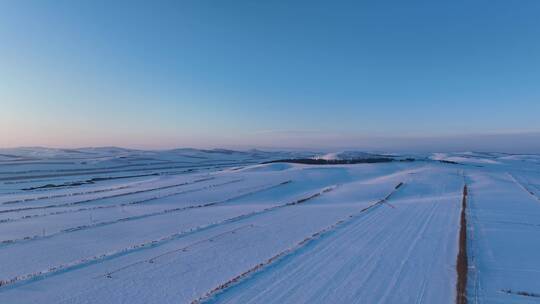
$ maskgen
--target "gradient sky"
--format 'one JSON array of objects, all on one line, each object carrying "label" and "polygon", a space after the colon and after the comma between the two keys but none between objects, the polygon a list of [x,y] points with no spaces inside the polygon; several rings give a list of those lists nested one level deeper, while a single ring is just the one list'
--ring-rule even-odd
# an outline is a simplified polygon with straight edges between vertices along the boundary
[{"label": "gradient sky", "polygon": [[[386,147],[390,149],[421,139],[428,149],[440,149],[441,138],[481,138],[486,135],[502,137],[492,148],[502,150],[509,145],[508,138],[540,133],[540,0],[376,1],[204,1],[0,0],[0,147],[43,145],[68,147],[112,145],[143,148],[194,147]],[[521,140],[521,148],[530,148],[527,140]],[[469,148],[458,144],[447,149]]]}]

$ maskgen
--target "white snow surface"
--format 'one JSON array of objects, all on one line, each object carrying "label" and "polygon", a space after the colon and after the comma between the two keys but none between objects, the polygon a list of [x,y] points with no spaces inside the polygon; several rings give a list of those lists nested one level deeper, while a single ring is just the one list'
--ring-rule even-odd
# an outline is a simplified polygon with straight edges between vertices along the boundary
[{"label": "white snow surface", "polygon": [[317,153],[179,149],[166,151],[144,151],[108,147],[69,150],[40,148],[0,149],[0,303],[377,303],[456,303],[457,261],[463,190],[467,186],[466,220],[468,265],[466,294],[469,303],[539,303],[540,296],[540,156],[481,152],[435,153],[430,156],[406,154],[414,161],[398,161],[406,156],[393,153],[396,162],[346,165],[304,165],[288,163],[264,163],[281,159],[316,157],[327,159],[368,158],[380,155],[354,151],[323,154]]}]

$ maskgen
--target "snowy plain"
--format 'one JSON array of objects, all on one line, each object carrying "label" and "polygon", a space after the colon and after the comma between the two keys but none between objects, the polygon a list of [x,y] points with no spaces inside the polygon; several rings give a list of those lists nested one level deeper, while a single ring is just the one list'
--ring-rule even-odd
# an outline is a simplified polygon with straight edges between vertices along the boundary
[{"label": "snowy plain", "polygon": [[[110,147],[67,150],[39,148],[0,149],[0,303],[401,303],[456,303],[458,280],[465,280],[467,303],[540,303],[540,156],[474,152],[393,155],[356,152],[333,153],[279,152],[181,149],[166,151],[141,151]],[[327,160],[388,157],[389,162],[319,165],[272,162],[281,159],[308,158]],[[467,253],[466,275],[458,276],[458,256],[464,246]],[[466,231],[466,243],[460,244],[460,230]],[[466,217],[466,225],[462,228],[461,213]]]}]

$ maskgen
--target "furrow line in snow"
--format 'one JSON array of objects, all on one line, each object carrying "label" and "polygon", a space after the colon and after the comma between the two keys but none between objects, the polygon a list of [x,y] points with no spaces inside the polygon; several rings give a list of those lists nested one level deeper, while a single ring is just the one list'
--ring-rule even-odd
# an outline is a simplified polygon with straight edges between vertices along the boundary
[{"label": "furrow line in snow", "polygon": [[[100,181],[104,181],[122,179],[127,179],[143,177],[155,176],[159,176],[161,174],[158,172],[153,172],[151,173],[147,173],[132,175],[119,175],[115,176],[95,177],[90,178],[89,180]],[[13,185],[34,183],[48,181],[57,181],[64,176],[51,176],[49,177],[40,178],[35,176],[36,179],[27,179],[11,181],[5,181],[4,184],[9,185]],[[59,188],[57,187],[44,187],[38,186],[37,188],[33,187],[26,188],[21,190],[31,191],[36,192],[48,192]],[[65,181],[66,185],[60,186],[61,187],[67,187],[71,183],[82,185],[87,183],[83,181]],[[78,183],[83,182],[80,184]]]},{"label": "furrow line in snow", "polygon": [[[334,186],[326,187],[315,193],[299,199],[287,203],[266,208],[262,210],[239,215],[234,217],[195,227],[166,236],[127,247],[120,249],[62,264],[50,267],[44,270],[16,276],[8,279],[0,279],[0,287],[4,287],[9,286],[14,287],[19,284],[23,284],[32,280],[40,279],[57,274],[112,259],[142,250],[157,247],[166,243],[172,241],[200,232],[224,225],[233,223],[263,214],[278,210],[284,208],[300,205],[308,202],[324,194],[334,190],[338,186]],[[280,184],[281,185],[290,183],[292,181],[287,181]],[[363,209],[364,211],[373,206]],[[378,203],[382,203],[380,200]]]},{"label": "furrow line in snow", "polygon": [[[24,242],[33,241],[43,239],[48,239],[62,234],[91,229],[115,224],[130,221],[138,220],[156,216],[164,215],[172,213],[181,212],[189,210],[215,206],[237,199],[252,195],[264,191],[269,190],[292,182],[289,180],[275,185],[271,185],[261,189],[259,189],[238,195],[224,200],[213,202],[200,204],[167,209],[155,212],[133,216],[107,221],[100,222],[64,229],[57,232],[46,235],[41,234],[41,235],[28,236],[20,238],[0,241],[0,248]],[[148,199],[143,202],[151,200],[172,196],[178,194],[168,194],[155,198]]]},{"label": "furrow line in snow", "polygon": [[100,174],[113,173],[132,172],[155,171],[165,170],[180,169],[199,169],[217,167],[224,167],[241,165],[252,164],[257,164],[257,162],[249,161],[245,162],[240,162],[208,164],[199,164],[176,166],[161,167],[143,168],[132,169],[122,170],[113,170],[91,171],[84,171],[68,173],[58,174],[27,175],[19,175],[4,177],[0,177],[0,181],[13,181],[29,179],[37,179],[55,177],[55,178],[59,177],[76,176],[81,175]]},{"label": "furrow line in snow", "polygon": [[403,185],[403,183],[399,183],[386,197],[342,219],[329,226],[318,231],[307,237],[292,247],[286,249],[245,271],[225,282],[214,288],[199,298],[192,301],[191,304],[197,304],[204,303],[213,299],[217,295],[225,292],[232,287],[242,282],[250,277],[254,274],[261,271],[291,255],[315,241],[321,239],[331,232],[334,231],[364,214],[368,211],[387,202]]},{"label": "furrow line in snow", "polygon": [[223,232],[208,238],[202,239],[185,246],[165,252],[147,259],[146,259],[129,264],[114,270],[98,276],[94,277],[96,279],[101,277],[112,278],[112,275],[120,272],[127,269],[141,264],[148,263],[152,264],[158,259],[165,256],[180,252],[186,252],[198,245],[209,242],[212,242],[223,237],[227,235],[234,234],[242,230],[255,227],[255,224],[248,224],[234,229]]},{"label": "furrow line in snow", "polygon": [[[39,169],[19,171],[5,171],[0,173],[0,175],[5,175],[10,174],[14,175],[19,174],[42,173],[58,173],[69,172],[67,173],[76,172],[87,172],[98,171],[119,169],[131,167],[152,166],[159,166],[164,164],[161,162],[157,162],[153,163],[140,163],[124,165],[109,166],[105,167],[91,168],[83,168],[61,169]],[[43,162],[37,162],[39,163],[34,162],[31,164],[75,164],[75,162],[50,162],[47,161]],[[179,164],[181,162],[175,162],[173,163],[169,163],[169,165]]]},{"label": "furrow line in snow", "polygon": [[131,202],[111,205],[96,206],[92,207],[87,207],[76,209],[57,211],[44,214],[39,214],[29,215],[17,218],[9,218],[0,220],[0,224],[5,223],[9,223],[17,221],[25,220],[49,216],[88,211],[106,209],[122,207],[136,205],[150,202],[155,200],[172,196],[179,195],[201,191],[206,190],[217,187],[239,182],[245,180],[243,179],[234,180],[210,185],[195,189],[185,190],[178,192],[170,193],[165,195],[157,196]]},{"label": "furrow line in snow", "polygon": [[19,199],[2,202],[2,205],[7,205],[14,204],[23,203],[41,200],[48,199],[53,199],[67,197],[77,196],[91,194],[108,192],[113,191],[126,189],[134,187],[133,185],[129,185],[125,186],[121,186],[102,189],[85,191],[77,192],[73,192],[54,195],[42,196]]},{"label": "furrow line in snow", "polygon": [[95,198],[74,202],[41,206],[27,207],[16,208],[14,209],[0,210],[0,213],[10,213],[23,211],[43,209],[57,208],[73,206],[86,203],[107,199],[120,197],[130,195],[143,193],[161,190],[167,189],[189,185],[210,180],[215,179],[215,177],[207,177],[192,181],[169,185],[156,188],[146,189],[129,192],[125,193],[121,193],[112,195]]}]

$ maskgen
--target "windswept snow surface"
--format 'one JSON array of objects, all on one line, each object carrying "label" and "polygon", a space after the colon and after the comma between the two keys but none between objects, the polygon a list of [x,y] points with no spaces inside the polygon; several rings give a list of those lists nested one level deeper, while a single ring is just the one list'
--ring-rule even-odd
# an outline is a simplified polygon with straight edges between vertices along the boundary
[{"label": "windswept snow surface", "polygon": [[[69,150],[40,148],[0,149],[0,303],[347,303],[456,303],[456,261],[459,249],[460,218],[464,185],[468,188],[466,216],[468,267],[467,296],[469,303],[538,303],[540,298],[540,157],[536,155],[518,155],[478,152],[393,155],[396,161],[388,163],[345,165],[306,165],[262,162],[280,159],[316,157],[317,153],[179,149],[167,151],[143,151],[110,147]],[[324,155],[330,159],[374,155],[361,152],[349,151]]]}]

